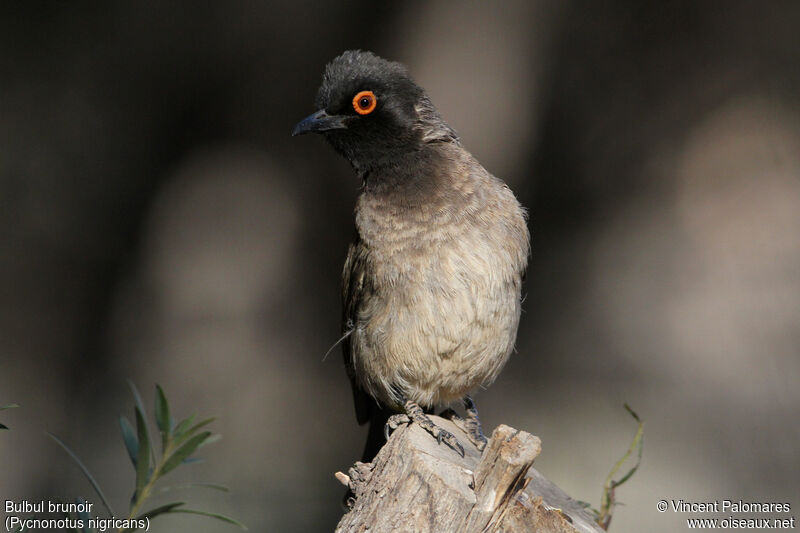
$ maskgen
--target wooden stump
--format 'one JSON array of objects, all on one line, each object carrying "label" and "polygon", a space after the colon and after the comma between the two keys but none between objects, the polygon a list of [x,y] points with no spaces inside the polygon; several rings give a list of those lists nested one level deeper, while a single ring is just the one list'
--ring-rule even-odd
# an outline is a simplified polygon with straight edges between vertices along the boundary
[{"label": "wooden stump", "polygon": [[495,429],[483,455],[471,444],[463,431],[450,421],[433,416],[434,422],[455,435],[464,446],[465,454],[463,458],[444,444],[440,444],[415,423],[397,429],[372,463],[356,463],[349,471],[349,476],[337,472],[337,478],[350,487],[355,497],[353,507],[339,522],[336,532],[446,532],[469,533],[491,532],[600,533],[604,532],[580,505],[530,466],[542,449],[539,437],[502,425]]}]

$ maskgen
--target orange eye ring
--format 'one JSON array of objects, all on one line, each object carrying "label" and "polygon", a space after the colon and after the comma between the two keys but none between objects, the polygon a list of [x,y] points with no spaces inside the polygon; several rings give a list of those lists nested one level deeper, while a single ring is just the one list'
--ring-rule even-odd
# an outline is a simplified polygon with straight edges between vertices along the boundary
[{"label": "orange eye ring", "polygon": [[375,95],[372,91],[361,91],[356,94],[352,101],[353,108],[359,115],[367,115],[374,111],[377,105],[377,99]]}]

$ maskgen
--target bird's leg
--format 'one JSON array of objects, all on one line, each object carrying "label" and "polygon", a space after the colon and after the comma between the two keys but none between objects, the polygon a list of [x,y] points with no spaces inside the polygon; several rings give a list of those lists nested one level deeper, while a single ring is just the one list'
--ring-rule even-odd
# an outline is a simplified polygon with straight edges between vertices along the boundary
[{"label": "bird's leg", "polygon": [[479,451],[483,451],[487,443],[487,440],[482,431],[481,425],[478,417],[478,413],[474,402],[470,396],[465,396],[462,401],[466,411],[466,418],[462,418],[451,408],[445,409],[439,416],[447,419],[452,422],[464,432]]},{"label": "bird's leg", "polygon": [[389,418],[385,427],[385,432],[388,440],[388,434],[400,425],[411,422],[414,422],[418,424],[436,439],[439,444],[443,442],[463,457],[464,455],[464,450],[454,435],[438,426],[427,416],[422,408],[415,402],[407,400],[404,405],[405,413],[394,415]]},{"label": "bird's leg", "polygon": [[481,452],[486,448],[487,440],[482,431],[477,409],[474,402],[471,397],[468,395],[463,398],[463,402],[466,412],[466,419],[464,420],[465,430],[470,440]]}]

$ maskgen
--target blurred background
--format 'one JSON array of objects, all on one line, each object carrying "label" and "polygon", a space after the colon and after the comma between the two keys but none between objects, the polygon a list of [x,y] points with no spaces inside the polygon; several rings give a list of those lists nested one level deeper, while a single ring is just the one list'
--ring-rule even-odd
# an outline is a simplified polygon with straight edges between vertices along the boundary
[{"label": "blurred background", "polygon": [[[796,516],[800,462],[800,85],[800,2],[627,1],[405,2],[394,4],[295,2],[6,2],[0,8],[0,405],[14,401],[23,407],[0,414],[12,431],[0,433],[0,500],[85,496],[99,504],[81,474],[44,432],[58,433],[83,459],[118,510],[127,508],[134,477],[118,432],[117,416],[132,416],[131,378],[151,406],[155,382],[164,386],[176,416],[215,414],[222,441],[201,451],[208,462],[174,471],[174,481],[215,481],[232,487],[231,494],[181,494],[192,506],[231,514],[257,531],[331,531],[341,514],[342,488],[332,475],[360,457],[366,430],[357,426],[338,347],[323,363],[323,355],[339,336],[339,278],[353,228],[352,211],[359,184],[348,165],[317,137],[289,138],[294,123],[311,112],[324,64],[345,49],[364,48],[404,63],[485,167],[508,182],[531,215],[532,253],[517,351],[496,384],[476,397],[487,431],[502,422],[541,436],[544,448],[535,466],[575,498],[598,504],[605,476],[637,429],[622,405],[626,401],[646,420],[644,462],[638,474],[621,489],[612,531],[682,532],[685,516],[655,511],[658,499],[789,501]],[[229,526],[198,517],[156,520],[151,531],[234,531]]]}]

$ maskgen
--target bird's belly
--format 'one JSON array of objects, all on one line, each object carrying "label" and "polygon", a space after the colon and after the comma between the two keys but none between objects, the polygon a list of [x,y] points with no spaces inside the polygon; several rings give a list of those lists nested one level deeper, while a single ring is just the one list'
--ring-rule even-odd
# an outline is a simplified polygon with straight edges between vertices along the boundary
[{"label": "bird's belly", "polygon": [[387,405],[399,406],[405,398],[427,406],[451,402],[460,398],[476,387],[491,383],[502,368],[514,346],[520,311],[520,284],[517,272],[504,272],[490,241],[472,241],[471,248],[455,243],[417,254],[412,250],[382,258],[371,274],[376,277],[374,285],[383,288],[360,307],[353,335],[354,361],[362,386],[376,398]]}]

